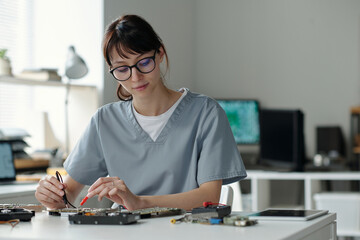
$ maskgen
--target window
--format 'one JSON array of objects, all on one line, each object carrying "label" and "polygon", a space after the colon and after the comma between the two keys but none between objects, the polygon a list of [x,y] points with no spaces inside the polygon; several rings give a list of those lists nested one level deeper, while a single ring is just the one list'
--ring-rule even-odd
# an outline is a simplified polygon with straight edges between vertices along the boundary
[{"label": "window", "polygon": [[[102,21],[101,0],[94,1],[80,0],[75,1],[71,0],[0,0],[0,48],[8,49],[7,55],[11,62],[13,75],[25,69],[56,68],[62,73],[69,45],[74,45],[79,53],[85,60],[90,70],[86,77],[75,83],[81,85],[93,85],[102,86],[103,72],[103,61],[101,53],[101,37],[103,33]],[[64,143],[64,111],[65,87],[60,85],[54,86],[43,84],[30,84],[21,82],[13,83],[11,78],[4,79],[0,75],[0,127],[12,127],[25,128],[32,136],[27,141],[33,148],[58,146]],[[98,106],[97,88],[81,86],[70,89],[70,141],[71,146],[75,145],[79,136]],[[87,10],[82,10],[86,4]]]},{"label": "window", "polygon": [[[19,71],[24,68],[31,67],[32,52],[33,14],[33,1],[21,0],[0,0],[0,48],[8,49],[7,54],[11,61],[13,72]],[[18,126],[20,120],[24,121],[24,116],[19,116],[27,110],[32,110],[33,89],[18,85],[5,84],[1,83],[0,86],[0,127],[11,127]]]},{"label": "window", "polygon": [[0,0],[0,48],[4,48],[8,49],[7,56],[10,58],[13,72],[17,72],[25,68],[31,68],[33,56],[33,8],[33,1],[21,0]]}]

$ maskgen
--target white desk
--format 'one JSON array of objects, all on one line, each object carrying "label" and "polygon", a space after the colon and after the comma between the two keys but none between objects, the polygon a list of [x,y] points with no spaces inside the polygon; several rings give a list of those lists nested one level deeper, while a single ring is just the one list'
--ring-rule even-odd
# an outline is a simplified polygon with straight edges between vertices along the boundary
[{"label": "white desk", "polygon": [[11,203],[16,204],[34,204],[38,203],[38,202],[35,197],[35,193],[38,183],[33,183],[35,184],[14,185],[0,185],[0,204],[7,204]]},{"label": "white desk", "polygon": [[310,221],[261,221],[257,225],[248,227],[238,227],[214,225],[207,225],[188,223],[183,223],[171,224],[169,220],[173,217],[167,217],[148,219],[143,219],[132,225],[74,225],[70,224],[67,217],[63,217],[49,216],[46,212],[36,213],[30,222],[21,222],[12,229],[10,225],[0,224],[0,239],[59,239],[63,240],[68,239],[124,239],[128,240],[153,239],[165,240],[174,239],[184,240],[185,239],[250,239],[254,240],[259,239],[275,240],[280,239],[292,239],[290,240],[304,239],[308,240],[312,239],[336,239],[336,214],[329,214]]}]

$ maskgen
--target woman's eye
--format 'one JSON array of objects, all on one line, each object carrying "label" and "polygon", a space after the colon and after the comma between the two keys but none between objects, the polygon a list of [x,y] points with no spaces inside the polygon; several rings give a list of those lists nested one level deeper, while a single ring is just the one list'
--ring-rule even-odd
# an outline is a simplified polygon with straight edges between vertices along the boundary
[{"label": "woman's eye", "polygon": [[150,58],[146,58],[144,59],[140,61],[139,61],[138,65],[141,66],[146,66],[150,63],[151,59]]},{"label": "woman's eye", "polygon": [[127,72],[129,68],[127,67],[120,67],[116,69],[117,72],[122,73],[126,73]]}]

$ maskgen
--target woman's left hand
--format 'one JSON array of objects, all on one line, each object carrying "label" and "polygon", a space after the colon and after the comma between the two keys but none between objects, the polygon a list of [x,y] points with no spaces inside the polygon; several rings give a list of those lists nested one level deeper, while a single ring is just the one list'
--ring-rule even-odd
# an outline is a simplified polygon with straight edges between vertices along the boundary
[{"label": "woman's left hand", "polygon": [[141,208],[141,201],[140,197],[134,194],[129,190],[124,181],[117,177],[100,177],[88,190],[87,198],[90,198],[94,196],[98,195],[98,199],[100,202],[104,196],[112,201],[124,206],[129,210],[133,210]]}]

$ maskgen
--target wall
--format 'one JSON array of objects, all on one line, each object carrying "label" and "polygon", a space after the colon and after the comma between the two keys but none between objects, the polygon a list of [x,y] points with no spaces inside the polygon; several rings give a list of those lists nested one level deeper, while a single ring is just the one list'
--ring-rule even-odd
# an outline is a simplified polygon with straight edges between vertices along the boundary
[{"label": "wall", "polygon": [[84,59],[88,66],[89,70],[88,74],[82,79],[76,80],[75,84],[89,84],[97,86],[101,95],[103,84],[103,71],[101,47],[101,41],[103,30],[103,0],[94,0],[90,2],[85,0],[78,0],[74,1],[70,0],[34,0],[34,11],[35,15],[34,24],[34,29],[33,50],[35,59],[32,62],[32,68],[58,68],[60,75],[64,73],[65,63],[69,45],[75,46],[76,52]]},{"label": "wall", "polygon": [[251,1],[227,0],[222,1],[210,0],[197,0],[195,18],[196,22],[195,69],[196,78],[195,89],[213,97],[224,98],[254,98],[259,99],[263,107],[274,108],[300,108],[305,112],[306,138],[308,156],[312,156],[315,152],[315,126],[320,125],[341,125],[348,138],[350,117],[349,112],[350,107],[360,103],[359,93],[360,89],[359,68],[360,64],[359,60],[360,1],[324,0],[289,1],[285,0],[274,0],[270,1],[262,0]]},{"label": "wall", "polygon": [[[99,105],[103,101],[97,96],[102,94],[103,82],[103,61],[101,53],[101,40],[103,29],[103,0],[95,0],[91,1],[81,0],[74,1],[70,0],[34,0],[33,36],[32,49],[34,57],[29,68],[54,68],[59,69],[59,74],[63,75],[69,45],[75,46],[76,51],[85,61],[89,69],[88,73],[84,78],[74,81],[73,79],[72,84],[81,85],[96,85],[97,91],[92,88],[75,86],[71,88],[69,98],[69,125],[70,149],[73,148]],[[27,128],[29,132],[34,132],[30,141],[37,138],[42,140],[43,145],[32,145],[40,148],[47,147],[55,147],[61,144],[64,149],[65,141],[65,87],[43,87],[45,88],[38,87],[33,98],[33,107],[38,113],[33,115],[38,115],[33,122],[38,124],[33,124]],[[38,129],[42,129],[45,131],[39,138]],[[46,119],[44,119],[44,111],[46,114]]]},{"label": "wall", "polygon": [[[114,0],[106,0],[104,3],[104,28],[118,17],[124,14],[137,14],[145,18],[152,26],[162,39],[168,52],[170,68],[170,73],[166,78],[166,83],[170,88],[177,89],[181,87],[194,88],[194,66],[195,62],[194,47],[195,43],[194,32],[194,20],[195,15],[194,10],[194,2],[191,0],[176,1],[172,0],[124,0],[120,1]],[[117,100],[116,95],[116,85],[117,83],[107,71],[108,67],[105,65],[104,82],[104,103],[112,102]]]}]

